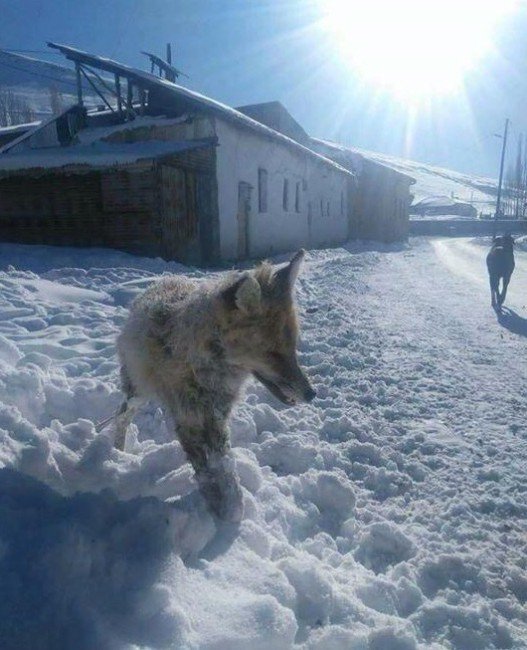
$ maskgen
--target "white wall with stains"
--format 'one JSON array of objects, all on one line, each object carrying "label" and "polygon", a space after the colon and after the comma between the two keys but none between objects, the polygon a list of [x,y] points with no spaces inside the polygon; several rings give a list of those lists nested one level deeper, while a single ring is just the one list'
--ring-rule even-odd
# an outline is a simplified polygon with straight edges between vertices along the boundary
[{"label": "white wall with stains", "polygon": [[[216,118],[216,133],[219,144],[217,150],[217,170],[221,257],[225,260],[238,258],[238,187],[240,182],[247,182],[252,186],[251,207],[249,218],[249,257],[261,257],[302,247],[322,246],[345,241],[348,235],[348,225],[347,184],[352,180],[350,176],[327,164],[277,141],[235,126],[220,118]],[[260,168],[267,170],[267,212],[260,212],[258,201],[258,172]],[[288,179],[289,193],[289,203],[287,211],[283,205],[283,193],[284,179]],[[296,183],[299,183],[299,203],[297,212],[295,202]]]}]

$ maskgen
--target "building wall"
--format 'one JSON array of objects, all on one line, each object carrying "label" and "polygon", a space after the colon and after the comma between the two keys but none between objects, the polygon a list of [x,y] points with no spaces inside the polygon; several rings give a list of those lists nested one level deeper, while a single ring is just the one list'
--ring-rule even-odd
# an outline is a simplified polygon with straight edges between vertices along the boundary
[{"label": "building wall", "polygon": [[362,163],[359,173],[358,187],[356,195],[356,237],[364,239],[370,239],[389,242],[401,240],[407,238],[409,226],[408,214],[410,197],[409,190],[411,179],[404,176],[385,166],[366,159]]},{"label": "building wall", "polygon": [[413,179],[385,165],[369,159],[356,152],[329,145],[313,139],[313,148],[321,153],[334,160],[357,175],[357,185],[352,198],[353,206],[349,237],[354,238],[370,239],[389,242],[406,239],[409,232],[409,223],[410,189]]},{"label": "building wall", "polygon": [[[247,183],[252,187],[248,228],[249,250],[248,257],[260,257],[301,247],[325,246],[345,241],[348,237],[348,211],[349,207],[348,184],[353,181],[352,177],[309,155],[297,152],[288,146],[248,131],[216,118],[216,133],[218,140],[217,163],[218,200],[220,224],[220,247],[222,260],[239,258],[238,186],[241,181]],[[259,212],[258,189],[258,169],[267,170],[267,211]],[[283,205],[284,179],[288,180],[289,194],[289,205],[287,211]],[[299,186],[299,203],[297,212],[295,202],[297,182]]]}]

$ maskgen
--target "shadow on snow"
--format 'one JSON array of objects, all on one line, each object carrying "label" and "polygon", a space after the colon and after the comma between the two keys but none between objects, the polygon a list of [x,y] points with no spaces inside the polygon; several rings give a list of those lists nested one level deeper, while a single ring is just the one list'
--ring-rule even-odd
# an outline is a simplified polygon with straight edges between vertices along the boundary
[{"label": "shadow on snow", "polygon": [[175,556],[189,562],[207,548],[207,554],[224,552],[234,538],[216,525],[206,510],[201,497],[196,491],[173,503],[162,502],[153,497],[140,497],[126,501],[119,500],[109,489],[98,493],[77,493],[71,496],[62,496],[38,480],[11,469],[0,469],[0,634],[2,650],[42,650],[52,648],[75,648],[79,650],[108,650],[130,644],[157,648],[183,641],[184,629],[180,615],[174,613],[168,589],[164,584],[170,584],[170,592],[177,588],[177,567],[182,564],[174,561]]},{"label": "shadow on snow", "polygon": [[515,312],[509,308],[502,308],[501,312],[497,311],[497,318],[500,325],[511,332],[522,336],[527,337],[527,319],[520,316]]}]

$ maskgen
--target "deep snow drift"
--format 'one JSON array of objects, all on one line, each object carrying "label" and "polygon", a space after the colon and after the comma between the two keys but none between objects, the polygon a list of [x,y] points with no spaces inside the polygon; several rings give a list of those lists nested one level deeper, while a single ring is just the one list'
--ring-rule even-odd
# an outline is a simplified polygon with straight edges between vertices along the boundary
[{"label": "deep snow drift", "polygon": [[525,370],[527,253],[519,252],[505,312],[499,322],[491,309],[484,264],[487,241],[415,240],[409,245],[382,250],[355,248],[311,252],[297,288],[302,327],[301,358],[319,394],[312,404],[285,409],[258,384],[250,384],[231,424],[233,446],[244,491],[245,517],[238,528],[217,524],[206,511],[178,442],[173,441],[160,410],[153,404],[138,417],[129,454],[113,450],[107,430],[98,436],[93,425],[110,414],[119,402],[114,340],[130,299],[163,272],[202,274],[180,266],[113,252],[0,245],[0,405],[0,545],[0,646],[2,650],[109,649],[128,648],[374,650],[525,648],[527,635],[526,374]]}]

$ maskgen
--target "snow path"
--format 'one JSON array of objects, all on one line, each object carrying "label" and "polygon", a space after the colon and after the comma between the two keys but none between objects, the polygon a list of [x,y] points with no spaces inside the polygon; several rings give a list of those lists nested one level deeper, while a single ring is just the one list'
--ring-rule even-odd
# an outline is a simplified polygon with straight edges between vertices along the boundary
[{"label": "snow path", "polygon": [[114,340],[130,298],[163,272],[192,272],[182,266],[105,251],[77,251],[0,245],[0,381],[0,464],[9,469],[0,470],[0,646],[6,650],[139,648],[361,650],[527,648],[527,502],[526,314],[521,291],[527,284],[527,253],[517,252],[517,269],[510,286],[510,310],[498,321],[490,306],[484,261],[486,247],[472,240],[422,240],[382,250],[357,247],[311,252],[297,290],[302,326],[301,357],[319,394],[313,404],[292,408],[281,407],[260,385],[251,384],[232,421],[231,435],[245,497],[245,517],[238,530],[218,526],[205,511],[178,443],[172,441],[161,411],[153,404],[139,417],[131,454],[116,452],[105,435],[96,435],[93,423],[106,417],[119,402]]}]

